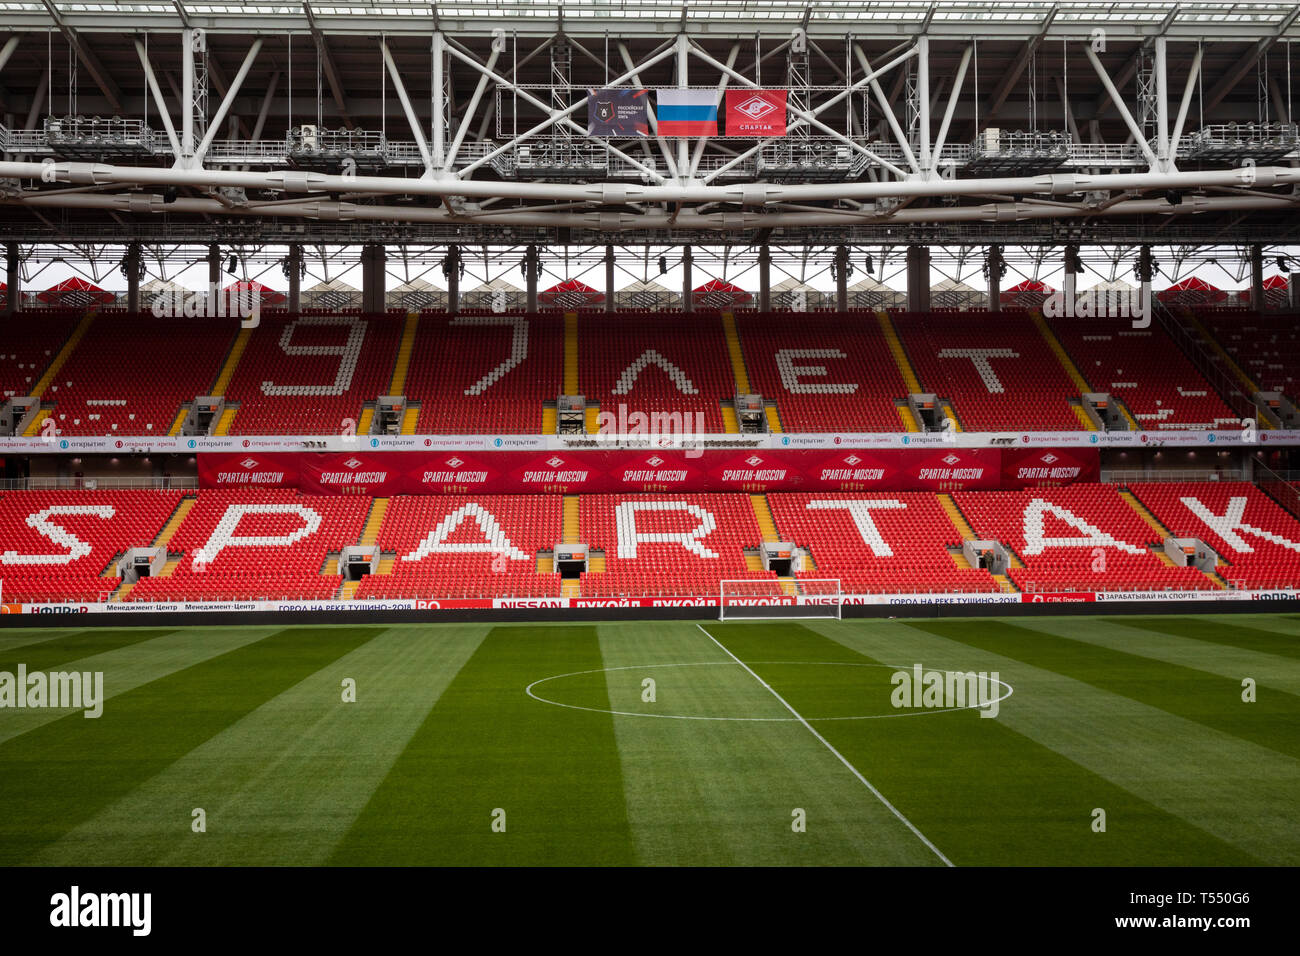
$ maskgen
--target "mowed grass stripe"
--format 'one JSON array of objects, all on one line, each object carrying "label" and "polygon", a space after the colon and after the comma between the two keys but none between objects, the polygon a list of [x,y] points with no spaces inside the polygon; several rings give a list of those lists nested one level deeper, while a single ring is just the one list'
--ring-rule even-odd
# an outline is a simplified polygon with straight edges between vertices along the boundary
[{"label": "mowed grass stripe", "polygon": [[103,629],[96,628],[71,633],[52,640],[17,648],[6,648],[0,652],[0,670],[15,674],[20,663],[25,665],[27,672],[59,670],[66,663],[109,652],[134,644],[169,634],[172,630],[159,630],[143,628]]},{"label": "mowed grass stripe", "polygon": [[[929,865],[938,861],[757,681],[705,639],[692,622],[635,623],[600,625],[602,653],[607,667],[633,667],[591,676],[605,681],[614,709],[638,713],[778,717],[779,722],[682,720],[647,717],[619,717],[614,720],[630,822],[640,862],[646,865]],[[581,685],[577,681],[544,685],[558,700]],[[655,679],[655,702],[643,702],[643,679]],[[804,811],[806,830],[794,831],[794,810]]]},{"label": "mowed grass stripe", "polygon": [[[445,690],[331,858],[332,863],[351,865],[627,865],[635,861],[611,716],[544,705],[526,695],[523,688],[542,677],[603,667],[595,627],[533,628],[495,627]],[[608,696],[602,683],[593,681],[575,702],[608,710]],[[505,832],[493,832],[494,810],[504,810]]]},{"label": "mowed grass stripe", "polygon": [[[922,662],[927,668],[998,672],[1016,691],[1000,708],[997,721],[1148,803],[1237,848],[1259,862],[1290,865],[1300,860],[1300,832],[1294,826],[1294,793],[1300,786],[1300,761],[1126,698],[1005,656],[912,628],[903,621],[859,626],[830,622],[811,626],[844,645],[882,659]],[[1109,805],[1097,804],[1109,814],[1108,833],[1120,832],[1130,821],[1116,817]],[[1073,633],[1080,618],[1043,619]],[[1190,854],[1180,862],[1195,865],[1206,861]],[[1189,852],[1197,852],[1199,841],[1188,841]],[[1001,622],[988,621],[995,631]]]},{"label": "mowed grass stripe", "polygon": [[[1003,718],[981,718],[976,710],[869,720],[815,722],[815,728],[956,865],[1171,865],[1196,861],[1206,864],[1231,865],[1259,862],[1254,857],[1164,811],[1010,727]],[[852,649],[804,626],[784,623],[710,625],[709,631],[744,661],[860,661],[906,667],[915,661],[904,632],[891,622],[886,627],[904,639],[888,641],[888,651],[872,656]],[[749,663],[752,668],[802,714],[851,713],[855,707],[879,712],[882,701],[855,699],[851,689],[837,680],[831,693],[812,667]],[[1105,807],[1110,821],[1107,836],[1091,831],[1092,810]],[[867,631],[873,624],[847,623],[837,629],[850,635]],[[1002,677],[1015,687],[1017,676],[1003,672]]]},{"label": "mowed grass stripe", "polygon": [[12,650],[64,639],[72,635],[84,633],[83,629],[77,628],[15,628],[11,629],[0,629],[0,657],[8,657]]},{"label": "mowed grass stripe", "polygon": [[[286,630],[117,696],[98,720],[87,720],[78,712],[12,739],[0,746],[0,767],[4,775],[4,812],[0,814],[0,865],[20,864],[248,713],[318,669],[375,636],[378,630],[367,628],[331,628],[318,631]],[[189,820],[179,820],[179,833],[188,834]],[[91,859],[77,861],[81,866],[98,862]]]},{"label": "mowed grass stripe", "polygon": [[[63,671],[104,673],[105,710],[116,697],[149,683],[264,638],[276,632],[280,628],[216,626],[157,632],[148,640],[132,643],[111,651],[70,661],[59,666]],[[0,711],[0,744],[20,735],[63,719],[70,713],[66,710],[46,708],[42,709],[12,709]]]},{"label": "mowed grass stripe", "polygon": [[1260,687],[1300,697],[1300,660],[1246,649],[1229,644],[1205,642],[1159,631],[1134,629],[1102,619],[1083,617],[1071,619],[1067,627],[1058,620],[1028,618],[1020,622],[1020,627],[1054,636],[1065,630],[1073,640],[1218,675],[1239,682],[1246,676],[1254,678]]},{"label": "mowed grass stripe", "polygon": [[1258,695],[1256,703],[1243,703],[1241,679],[1234,679],[1073,640],[1066,623],[1052,636],[1004,621],[991,628],[988,622],[972,621],[913,622],[915,628],[1016,659],[1124,697],[1295,758],[1300,756],[1300,698],[1279,693]]},{"label": "mowed grass stripe", "polygon": [[[440,695],[489,630],[489,625],[462,624],[440,628],[434,637],[424,626],[396,626],[338,658],[250,712],[42,852],[35,861],[43,865],[67,865],[86,858],[113,865],[317,865],[324,862],[365,805]],[[197,835],[184,826],[195,806],[206,812],[206,832]],[[343,702],[343,679],[355,680],[356,702]]]},{"label": "mowed grass stripe", "polygon": [[1300,639],[1295,635],[1251,626],[1238,615],[1238,620],[1220,618],[1180,617],[1167,616],[1150,618],[1130,617],[1101,618],[1105,623],[1164,634],[1285,657],[1300,659]]}]

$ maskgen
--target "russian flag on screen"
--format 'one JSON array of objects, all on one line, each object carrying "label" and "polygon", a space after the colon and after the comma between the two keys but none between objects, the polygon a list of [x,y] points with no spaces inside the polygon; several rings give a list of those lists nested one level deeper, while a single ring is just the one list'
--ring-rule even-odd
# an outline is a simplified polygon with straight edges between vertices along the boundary
[{"label": "russian flag on screen", "polygon": [[694,137],[718,135],[718,94],[712,90],[662,89],[657,91],[657,105],[658,135],[662,137]]}]

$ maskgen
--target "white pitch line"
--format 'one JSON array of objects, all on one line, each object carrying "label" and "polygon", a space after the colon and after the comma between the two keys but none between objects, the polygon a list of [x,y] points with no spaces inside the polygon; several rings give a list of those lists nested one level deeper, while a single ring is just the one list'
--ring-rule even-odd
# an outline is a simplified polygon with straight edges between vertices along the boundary
[{"label": "white pitch line", "polygon": [[948,867],[956,866],[849,761],[773,688],[710,633],[697,623],[697,628],[734,661],[738,664],[765,688],[815,737],[900,821],[928,848]]}]

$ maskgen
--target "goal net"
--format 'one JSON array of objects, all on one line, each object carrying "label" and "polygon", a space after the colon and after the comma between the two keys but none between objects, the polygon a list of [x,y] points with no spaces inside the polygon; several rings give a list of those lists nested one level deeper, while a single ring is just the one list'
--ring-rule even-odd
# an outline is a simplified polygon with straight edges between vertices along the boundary
[{"label": "goal net", "polygon": [[719,608],[719,620],[810,619],[841,619],[842,595],[840,579],[802,579],[781,581],[771,580],[742,579],[720,581]]}]

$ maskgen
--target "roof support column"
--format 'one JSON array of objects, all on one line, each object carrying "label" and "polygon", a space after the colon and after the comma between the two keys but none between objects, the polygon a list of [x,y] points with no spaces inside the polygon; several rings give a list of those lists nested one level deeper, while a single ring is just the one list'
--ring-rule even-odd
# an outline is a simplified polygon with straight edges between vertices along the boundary
[{"label": "roof support column", "polygon": [[771,260],[770,247],[768,243],[762,243],[759,248],[758,258],[759,290],[759,312],[766,313],[771,311],[770,266]]},{"label": "roof support column", "polygon": [[214,293],[219,288],[221,280],[221,267],[220,248],[218,244],[213,243],[208,246],[208,277],[209,289]]},{"label": "roof support column", "polygon": [[448,312],[453,315],[458,314],[460,301],[459,284],[461,261],[460,247],[456,245],[449,245],[443,263],[443,270],[447,285],[447,300]]},{"label": "roof support column", "polygon": [[682,282],[682,306],[684,312],[693,312],[692,277],[692,257],[690,245],[684,245],[681,263],[683,275]]},{"label": "roof support column", "polygon": [[303,248],[301,244],[294,243],[289,245],[286,266],[288,285],[288,308],[289,312],[296,315],[301,311],[301,285],[303,257]]},{"label": "roof support column", "polygon": [[1261,312],[1265,311],[1267,305],[1264,293],[1263,280],[1263,251],[1261,243],[1251,244],[1249,252],[1250,270],[1250,303],[1253,310]]},{"label": "roof support column", "polygon": [[908,310],[912,312],[928,312],[930,308],[930,256],[927,246],[911,245],[907,249],[906,259],[907,267],[907,298]]},{"label": "roof support column", "polygon": [[604,312],[613,313],[615,304],[615,256],[613,244],[607,244],[604,257],[605,271],[605,293]]},{"label": "roof support column", "polygon": [[5,293],[3,315],[11,317],[18,311],[21,300],[21,278],[19,248],[18,243],[12,241],[5,244],[6,272],[7,289]]},{"label": "roof support column", "polygon": [[132,242],[128,245],[123,264],[123,268],[127,282],[127,308],[129,313],[140,313],[140,280],[143,269],[142,251],[139,242]]},{"label": "roof support column", "polygon": [[838,245],[835,252],[835,279],[836,311],[842,313],[847,312],[848,299],[847,294],[847,281],[850,267],[849,260],[849,253],[847,245]]},{"label": "roof support column", "polygon": [[526,247],[525,262],[526,302],[526,312],[535,315],[538,311],[538,280],[540,272],[540,259],[537,246],[533,243]]}]

